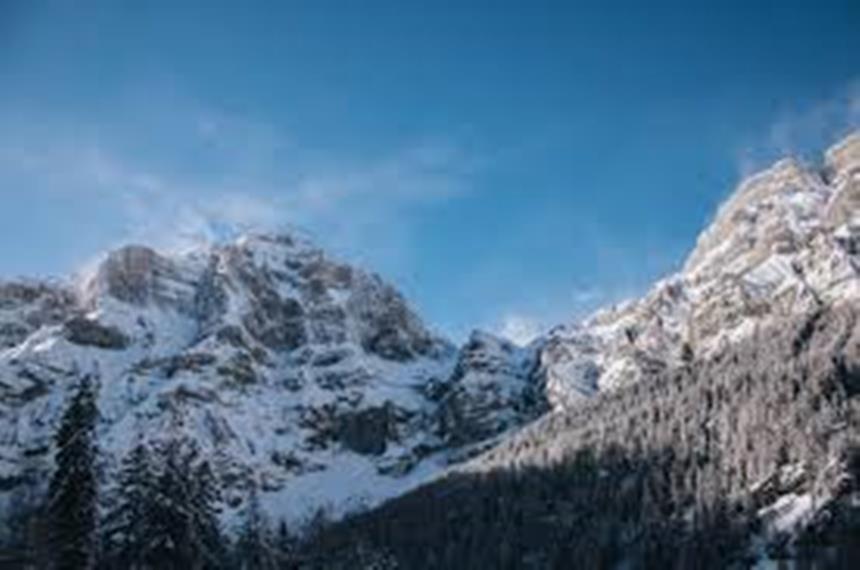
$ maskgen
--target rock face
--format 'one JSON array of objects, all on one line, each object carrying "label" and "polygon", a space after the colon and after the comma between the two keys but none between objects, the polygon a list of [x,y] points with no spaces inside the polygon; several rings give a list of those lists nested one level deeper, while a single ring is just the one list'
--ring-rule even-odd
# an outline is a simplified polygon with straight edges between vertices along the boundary
[{"label": "rock face", "polygon": [[357,453],[365,455],[383,455],[387,448],[389,438],[393,431],[389,426],[394,420],[388,406],[375,408],[371,408],[357,413],[344,416],[340,419],[339,438],[347,448]]},{"label": "rock face", "polygon": [[121,301],[138,306],[153,304],[161,306],[181,306],[186,309],[190,309],[190,299],[193,295],[193,273],[183,276],[179,266],[172,260],[162,256],[150,248],[136,245],[124,247],[110,253],[102,264],[96,277],[90,285],[97,292],[103,292]]},{"label": "rock face", "polygon": [[582,323],[560,327],[550,332],[539,350],[539,373],[553,407],[566,408],[601,390],[612,389],[651,377],[694,357],[708,357],[728,345],[745,341],[758,327],[792,315],[809,314],[833,302],[860,297],[860,134],[854,134],[827,152],[823,167],[810,167],[789,158],[744,181],[717,214],[712,224],[703,232],[681,271],[657,283],[644,297],[599,312]]},{"label": "rock face", "polygon": [[129,340],[121,330],[112,326],[103,326],[96,321],[77,315],[65,323],[66,338],[70,343],[83,346],[90,346],[105,349],[121,350],[128,346]]},{"label": "rock face", "polygon": [[446,383],[456,361],[456,348],[427,329],[398,292],[376,276],[332,260],[307,241],[293,235],[252,234],[226,245],[206,247],[181,255],[159,253],[144,246],[131,246],[109,253],[93,274],[71,288],[13,283],[0,288],[3,350],[0,356],[0,479],[7,482],[6,501],[38,491],[51,467],[51,441],[68,385],[83,373],[99,377],[100,438],[108,478],[134,440],[178,430],[197,441],[213,458],[229,505],[237,502],[252,479],[266,490],[273,515],[299,519],[319,507],[331,507],[336,514],[356,500],[373,502],[419,482],[425,473],[448,464],[445,442],[439,435],[438,404],[426,394],[425,385]]},{"label": "rock face", "polygon": [[21,343],[31,334],[44,325],[59,324],[68,314],[76,302],[73,293],[64,287],[54,284],[30,282],[8,282],[0,284],[0,349],[9,348]]},{"label": "rock face", "polygon": [[542,395],[533,379],[534,359],[533,351],[520,348],[509,342],[486,333],[475,332],[461,350],[452,376],[441,396],[442,404],[440,409],[443,434],[447,441],[456,446],[483,441],[523,424],[536,417],[546,409]]}]

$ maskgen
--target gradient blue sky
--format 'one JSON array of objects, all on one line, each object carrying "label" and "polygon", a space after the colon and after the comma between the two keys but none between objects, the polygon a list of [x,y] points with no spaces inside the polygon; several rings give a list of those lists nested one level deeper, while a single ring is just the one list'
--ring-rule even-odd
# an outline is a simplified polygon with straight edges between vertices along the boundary
[{"label": "gradient blue sky", "polygon": [[402,289],[431,323],[460,339],[469,328],[555,323],[645,289],[652,280],[678,267],[702,227],[741,175],[789,151],[810,156],[860,122],[860,2],[845,1],[641,2],[288,2],[0,0],[0,275],[64,275],[89,262],[99,252],[120,242],[145,240],[176,248],[203,236],[223,236],[236,227],[296,224],[340,255],[379,271]]}]

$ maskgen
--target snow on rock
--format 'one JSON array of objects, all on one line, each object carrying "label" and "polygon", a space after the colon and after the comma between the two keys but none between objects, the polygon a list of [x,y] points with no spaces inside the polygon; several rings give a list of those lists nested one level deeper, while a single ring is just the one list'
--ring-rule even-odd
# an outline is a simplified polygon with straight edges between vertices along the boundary
[{"label": "snow on rock", "polygon": [[639,381],[666,367],[681,366],[694,356],[709,356],[752,335],[761,324],[793,314],[810,313],[833,301],[860,298],[860,133],[854,133],[828,151],[821,170],[788,158],[742,182],[735,193],[721,206],[712,224],[703,232],[680,272],[656,284],[644,297],[600,311],[582,323],[556,328],[538,342],[539,375],[553,408],[565,408],[596,392]]},{"label": "snow on rock", "polygon": [[809,493],[801,494],[790,493],[782,496],[773,504],[759,512],[760,519],[765,522],[771,532],[780,533],[786,533],[797,529],[801,524],[810,520],[814,510],[813,496]]},{"label": "snow on rock", "polygon": [[441,435],[439,405],[427,388],[447,383],[456,363],[456,348],[426,328],[399,293],[377,276],[331,259],[307,241],[292,235],[251,234],[227,245],[211,245],[181,254],[164,254],[143,246],[128,246],[109,253],[90,276],[67,288],[43,284],[6,284],[0,290],[0,492],[6,502],[13,497],[36,496],[52,466],[52,438],[70,386],[85,373],[98,378],[100,415],[99,436],[108,479],[135,441],[182,434],[196,441],[212,461],[229,507],[239,506],[251,481],[258,483],[273,517],[302,518],[321,506],[344,513],[358,497],[371,504],[418,483],[447,463],[448,444]]},{"label": "snow on rock", "polygon": [[540,414],[545,408],[539,388],[533,381],[534,351],[516,346],[511,342],[483,332],[475,331],[461,350],[454,372],[448,384],[442,388],[439,394],[443,435],[448,442],[456,446],[474,443],[496,436],[511,428],[518,427]]},{"label": "snow on rock", "polygon": [[67,287],[57,284],[29,281],[0,282],[0,350],[13,347],[24,341],[28,336],[44,325],[57,324],[63,320],[75,302],[73,293]]}]

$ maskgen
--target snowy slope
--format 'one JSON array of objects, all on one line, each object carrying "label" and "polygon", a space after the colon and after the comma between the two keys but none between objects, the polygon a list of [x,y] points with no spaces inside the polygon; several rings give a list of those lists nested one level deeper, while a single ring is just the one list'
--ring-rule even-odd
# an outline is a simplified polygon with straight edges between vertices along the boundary
[{"label": "snowy slope", "polygon": [[251,235],[225,246],[214,246],[179,255],[164,255],[142,246],[131,246],[109,253],[92,275],[65,288],[42,285],[6,285],[0,307],[7,332],[0,358],[0,485],[9,501],[35,493],[51,467],[51,439],[70,384],[84,373],[99,378],[100,440],[108,478],[133,442],[180,430],[199,442],[214,460],[228,504],[238,504],[252,479],[263,488],[275,516],[301,517],[322,506],[341,511],[357,500],[373,502],[413,484],[445,461],[440,450],[444,442],[436,434],[436,405],[425,393],[425,387],[449,379],[457,351],[446,341],[428,331],[398,293],[378,277],[328,259],[312,245],[291,235]]},{"label": "snowy slope", "polygon": [[681,271],[657,283],[644,297],[600,311],[583,322],[554,329],[539,342],[539,375],[554,408],[567,407],[597,392],[639,381],[696,356],[706,357],[728,344],[741,343],[766,323],[794,314],[810,313],[837,300],[860,299],[860,132],[853,134],[829,150],[821,167],[808,166],[789,158],[742,182],[701,236]]}]

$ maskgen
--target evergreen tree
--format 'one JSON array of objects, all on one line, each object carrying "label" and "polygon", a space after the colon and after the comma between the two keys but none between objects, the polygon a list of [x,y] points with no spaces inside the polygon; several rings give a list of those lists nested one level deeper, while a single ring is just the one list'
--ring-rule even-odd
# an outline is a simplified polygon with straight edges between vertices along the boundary
[{"label": "evergreen tree", "polygon": [[221,500],[218,484],[209,462],[204,460],[192,471],[191,492],[192,523],[200,559],[206,568],[215,568],[222,565],[227,553],[225,546],[226,537],[221,533],[218,517],[220,511],[218,507]]},{"label": "evergreen tree", "polygon": [[47,501],[47,512],[54,569],[73,570],[91,568],[95,561],[95,535],[97,519],[97,480],[95,464],[97,452],[94,433],[98,415],[95,393],[92,378],[86,374],[78,384],[63,415],[55,438],[56,456],[56,468],[49,485]]},{"label": "evergreen tree", "polygon": [[134,569],[141,567],[146,546],[155,484],[155,480],[148,447],[140,441],[124,459],[118,477],[118,487],[116,499],[106,517],[105,527],[106,543],[106,553],[112,567]]},{"label": "evergreen tree", "polygon": [[294,560],[297,547],[297,541],[292,535],[286,521],[282,518],[279,524],[277,533],[276,546],[282,567],[283,566],[291,567]]},{"label": "evergreen tree", "polygon": [[223,557],[222,539],[217,518],[217,489],[209,464],[203,461],[194,467],[198,452],[183,439],[175,439],[167,442],[163,449],[164,463],[156,479],[147,510],[145,535],[142,556],[145,567],[171,569],[192,570],[218,568],[222,565]]},{"label": "evergreen tree", "polygon": [[242,515],[242,526],[237,547],[237,567],[243,570],[271,570],[277,568],[277,559],[268,521],[261,507],[256,482],[251,486]]}]

